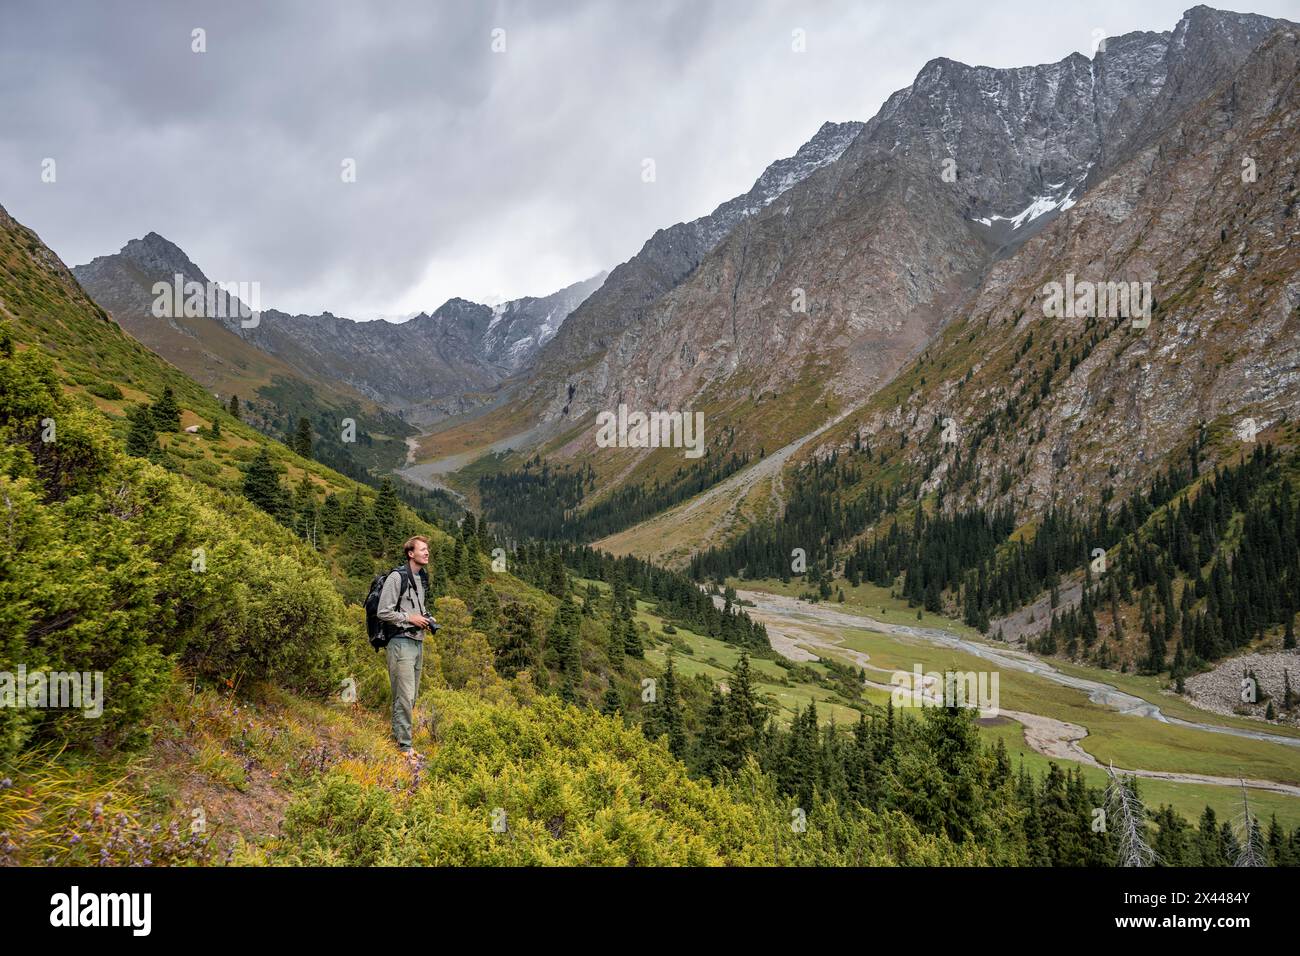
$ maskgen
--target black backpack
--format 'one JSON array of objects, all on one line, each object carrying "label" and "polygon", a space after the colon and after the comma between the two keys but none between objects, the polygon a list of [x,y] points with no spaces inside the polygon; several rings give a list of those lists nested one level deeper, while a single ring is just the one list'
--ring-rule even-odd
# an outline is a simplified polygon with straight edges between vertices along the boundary
[{"label": "black backpack", "polygon": [[365,602],[366,624],[369,642],[376,651],[384,650],[398,629],[393,625],[379,619],[377,615],[378,606],[383,586],[390,575],[395,571],[401,576],[398,600],[399,604],[406,591],[414,585],[408,565],[402,564],[390,571],[378,574],[373,579]]}]

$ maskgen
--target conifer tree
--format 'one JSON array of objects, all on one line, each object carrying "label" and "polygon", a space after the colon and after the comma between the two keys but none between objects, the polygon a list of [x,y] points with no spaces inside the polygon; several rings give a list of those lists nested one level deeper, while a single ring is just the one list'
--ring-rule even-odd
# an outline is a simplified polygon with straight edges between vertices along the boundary
[{"label": "conifer tree", "polygon": [[491,637],[496,633],[500,625],[501,607],[499,599],[495,591],[490,584],[483,584],[478,590],[473,609],[473,626]]},{"label": "conifer tree", "polygon": [[431,547],[430,563],[428,573],[430,581],[430,590],[435,595],[444,595],[448,593],[450,588],[450,581],[446,557],[446,549],[440,546],[435,549]]},{"label": "conifer tree", "polygon": [[567,680],[575,683],[581,680],[581,658],[578,638],[570,626],[570,616],[566,611],[565,605],[561,604],[554,616],[547,634],[547,653],[548,663],[560,671]]},{"label": "conifer tree", "polygon": [[621,696],[616,688],[611,684],[607,689],[603,697],[600,712],[607,716],[611,716],[621,713],[623,708],[623,704]]},{"label": "conifer tree", "polygon": [[579,701],[574,683],[571,678],[565,676],[562,681],[559,696],[562,701],[567,704],[577,705]]},{"label": "conifer tree", "polygon": [[716,782],[725,764],[725,758],[722,740],[723,725],[726,718],[726,701],[720,687],[715,684],[711,692],[710,701],[695,748],[694,764],[702,774]]},{"label": "conifer tree", "polygon": [[319,510],[316,503],[314,487],[307,472],[304,471],[300,482],[295,490],[293,498],[294,530],[302,537],[314,546],[319,544],[320,531]]},{"label": "conifer tree", "polygon": [[668,737],[670,752],[679,757],[684,754],[686,746],[686,736],[680,704],[674,660],[674,655],[669,653],[661,691],[657,702],[661,709],[661,724]]},{"label": "conifer tree", "polygon": [[133,456],[153,459],[157,457],[160,451],[153,416],[148,406],[138,404],[128,414],[129,427],[127,441],[127,452]]},{"label": "conifer tree", "polygon": [[181,410],[171,386],[169,385],[164,387],[162,394],[156,402],[150,408],[155,427],[160,432],[176,432],[180,428]]},{"label": "conifer tree", "polygon": [[1214,809],[1207,805],[1203,811],[1198,824],[1197,833],[1194,840],[1196,864],[1205,867],[1220,867],[1228,864]]},{"label": "conifer tree", "polygon": [[454,541],[447,569],[448,577],[452,579],[459,579],[463,573],[465,560],[464,545],[463,540],[458,536]]},{"label": "conifer tree", "polygon": [[292,449],[303,458],[312,459],[313,435],[311,423],[307,417],[301,415],[298,420],[297,427],[291,443]]},{"label": "conifer tree", "polygon": [[373,506],[372,517],[383,538],[385,550],[392,550],[406,538],[400,519],[400,506],[392,478],[386,475],[382,480]]},{"label": "conifer tree", "polygon": [[285,493],[279,481],[278,471],[271,459],[266,445],[263,444],[245,472],[242,489],[244,496],[268,513],[278,518],[283,518],[286,510]]},{"label": "conifer tree", "polygon": [[748,653],[743,650],[729,681],[729,691],[726,695],[721,732],[719,741],[725,766],[732,771],[738,770],[748,754],[756,748],[756,744],[766,722],[765,710],[758,701],[754,689]]},{"label": "conifer tree", "polygon": [[639,628],[633,616],[630,604],[624,606],[622,616],[622,626],[624,642],[625,655],[636,658],[644,658],[644,651]]},{"label": "conifer tree", "polygon": [[496,671],[504,678],[512,678],[521,671],[534,669],[533,653],[538,641],[536,622],[527,606],[519,602],[509,602],[502,611],[502,622],[494,646]]},{"label": "conifer tree", "polygon": [[[344,567],[349,575],[359,577],[369,576],[374,573],[375,566],[370,545],[368,530],[370,515],[358,488],[354,488],[353,492],[341,509],[341,528],[344,540],[344,550],[347,555],[344,561]],[[444,592],[435,591],[430,597],[437,596]]]}]

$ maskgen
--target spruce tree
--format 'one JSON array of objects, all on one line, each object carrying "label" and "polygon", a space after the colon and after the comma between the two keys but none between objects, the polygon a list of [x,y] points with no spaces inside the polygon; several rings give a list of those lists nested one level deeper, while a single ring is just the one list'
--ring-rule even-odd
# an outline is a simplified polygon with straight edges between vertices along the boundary
[{"label": "spruce tree", "polygon": [[444,548],[440,547],[435,550],[431,548],[430,567],[431,569],[429,573],[431,593],[435,596],[443,596],[449,593],[450,581],[445,556],[446,552]]},{"label": "spruce tree", "polygon": [[154,459],[160,451],[153,417],[150,408],[145,405],[137,405],[128,414],[129,427],[127,441],[127,452],[133,456]]},{"label": "spruce tree", "polygon": [[625,655],[636,658],[644,658],[644,651],[640,631],[633,617],[630,605],[625,605],[623,611],[623,627],[624,647]]},{"label": "spruce tree", "polygon": [[405,538],[404,530],[400,522],[400,507],[393,480],[388,475],[382,479],[374,504],[372,514],[373,520],[378,527],[383,538],[386,550],[394,548]]},{"label": "spruce tree", "polygon": [[483,584],[478,590],[473,609],[473,627],[490,636],[495,634],[500,624],[501,605],[495,591],[490,584]]},{"label": "spruce tree", "polygon": [[623,622],[616,609],[611,617],[607,641],[607,656],[612,666],[616,669],[622,669],[626,652],[626,646]]},{"label": "spruce tree", "polygon": [[674,655],[670,653],[668,659],[658,703],[661,709],[661,724],[668,737],[670,752],[679,757],[683,755],[686,745],[686,735],[679,700],[674,660]]},{"label": "spruce tree", "polygon": [[569,638],[565,654],[562,659],[564,672],[577,683],[581,683],[582,675],[580,626],[580,616],[571,596],[566,594],[557,613],[562,625]]},{"label": "spruce tree", "polygon": [[285,494],[279,482],[278,472],[270,457],[267,446],[262,444],[258,453],[245,472],[242,489],[244,496],[256,505],[277,518],[283,518],[285,510]]},{"label": "spruce tree", "polygon": [[307,459],[312,459],[313,435],[311,424],[308,418],[304,416],[299,416],[297,427],[291,443],[292,449],[300,456]]},{"label": "spruce tree", "polygon": [[315,490],[308,474],[304,471],[301,480],[294,493],[292,501],[294,529],[298,534],[314,546],[318,546],[320,528],[319,511],[315,498]]},{"label": "spruce tree", "polygon": [[331,493],[326,496],[321,508],[322,527],[326,534],[333,537],[341,533],[343,526],[342,507],[337,493]]},{"label": "spruce tree", "polygon": [[502,612],[502,622],[500,628],[495,632],[497,636],[494,645],[496,670],[503,678],[512,678],[521,671],[534,669],[534,648],[539,644],[536,623],[530,608],[520,602],[511,602],[505,606]]},{"label": "spruce tree", "polygon": [[725,766],[734,772],[740,768],[746,756],[753,750],[766,722],[765,710],[757,699],[753,684],[748,653],[743,650],[729,682],[729,692],[726,696],[720,740]]},{"label": "spruce tree", "polygon": [[622,698],[617,689],[611,684],[606,691],[603,697],[600,712],[607,716],[613,716],[622,712],[623,706]]},{"label": "spruce tree", "polygon": [[[353,492],[341,509],[341,531],[343,538],[343,548],[347,556],[344,561],[345,570],[350,576],[357,577],[369,576],[375,572],[375,565],[369,545],[367,530],[369,514],[358,488],[354,488]],[[442,593],[431,588],[430,599]]]},{"label": "spruce tree", "polygon": [[725,758],[722,740],[722,732],[726,710],[726,699],[719,686],[715,685],[712,690],[710,700],[696,745],[693,763],[701,773],[716,782],[725,763]]},{"label": "spruce tree", "polygon": [[1194,841],[1194,862],[1198,865],[1206,867],[1219,867],[1227,864],[1219,833],[1215,811],[1207,805],[1201,815]]},{"label": "spruce tree", "polygon": [[160,432],[175,432],[180,429],[181,409],[170,386],[165,386],[159,399],[150,407],[155,427]]},{"label": "spruce tree", "polygon": [[576,705],[580,702],[573,681],[567,676],[562,680],[559,696],[562,701],[567,704]]},{"label": "spruce tree", "polygon": [[569,682],[581,682],[581,661],[579,639],[570,626],[570,617],[563,604],[556,611],[547,633],[547,663],[562,673]]},{"label": "spruce tree", "polygon": [[238,421],[242,421],[241,416],[240,402],[237,395],[232,394],[228,407],[229,414]]}]

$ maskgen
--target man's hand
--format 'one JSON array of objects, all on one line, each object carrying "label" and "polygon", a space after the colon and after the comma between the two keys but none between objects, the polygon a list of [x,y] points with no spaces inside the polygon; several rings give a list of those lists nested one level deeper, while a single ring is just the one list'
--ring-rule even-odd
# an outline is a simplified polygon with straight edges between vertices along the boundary
[{"label": "man's hand", "polygon": [[407,615],[409,623],[410,623],[421,628],[428,628],[431,622],[430,619],[418,614],[409,614]]}]

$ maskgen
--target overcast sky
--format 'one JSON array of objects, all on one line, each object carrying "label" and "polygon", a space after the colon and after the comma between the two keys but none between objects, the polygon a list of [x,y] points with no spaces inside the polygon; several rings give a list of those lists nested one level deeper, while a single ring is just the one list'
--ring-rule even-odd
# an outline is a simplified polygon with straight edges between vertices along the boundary
[{"label": "overcast sky", "polygon": [[[341,2],[145,2],[0,0],[0,205],[37,232],[70,266],[116,250],[152,230],[176,242],[214,280],[260,282],[263,307],[364,318],[433,309],[453,295],[484,302],[547,293],[628,259],[657,228],[702,215],[748,188],[770,161],[791,154],[826,121],[866,120],[935,55],[999,68],[1054,61],[1076,50],[1091,54],[1093,31],[1171,30],[1189,1],[908,3],[657,0],[650,2]],[[1298,0],[1254,0],[1231,9],[1296,18]],[[44,159],[55,159],[56,182],[41,182]],[[356,182],[342,182],[343,160],[355,159]],[[206,32],[206,53],[192,52],[196,27]],[[646,158],[654,160],[655,181],[642,181]],[[803,31],[805,52],[794,51],[796,30]]]}]

